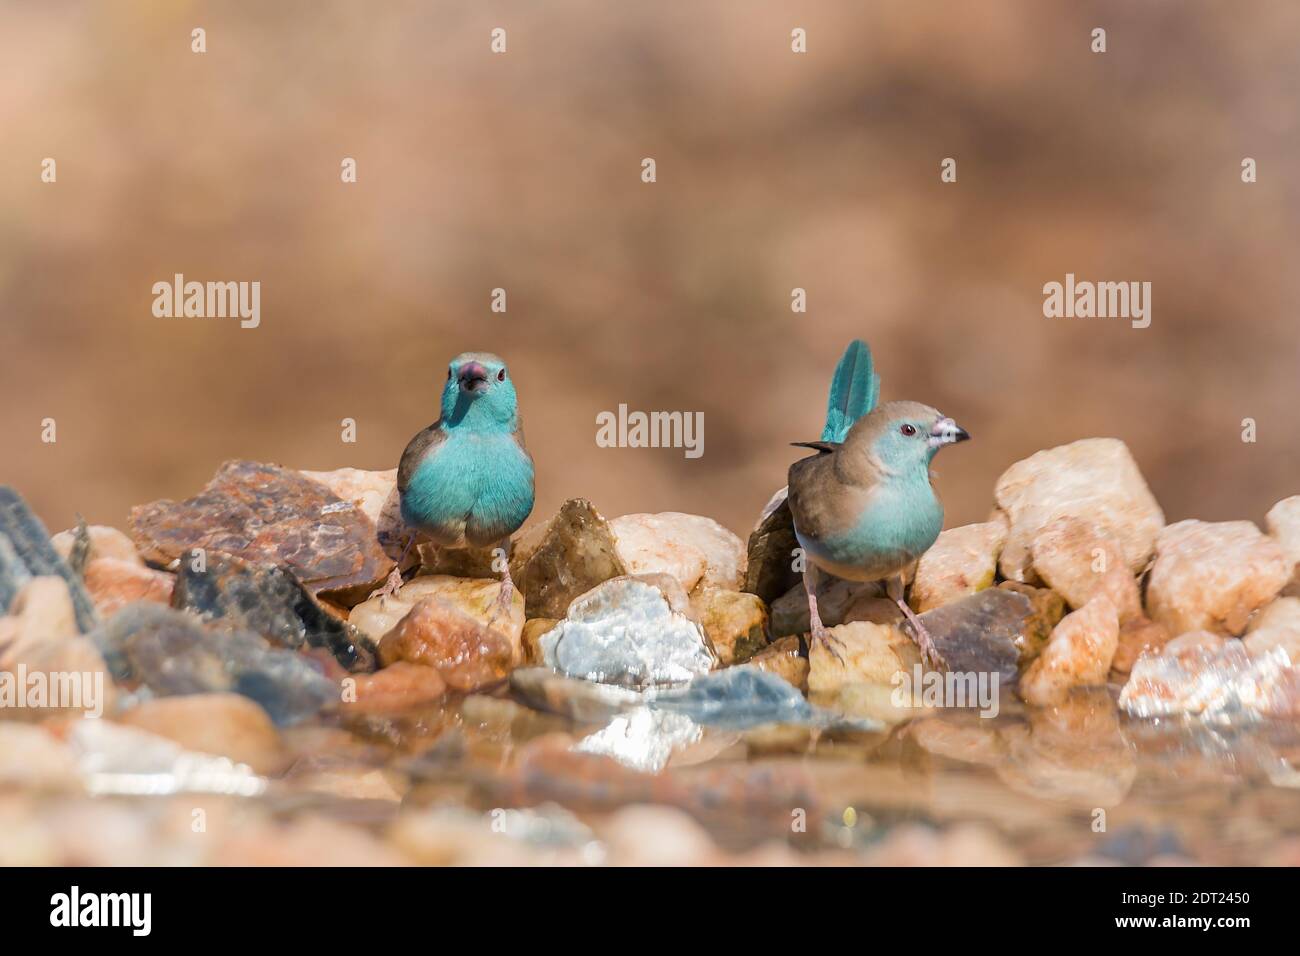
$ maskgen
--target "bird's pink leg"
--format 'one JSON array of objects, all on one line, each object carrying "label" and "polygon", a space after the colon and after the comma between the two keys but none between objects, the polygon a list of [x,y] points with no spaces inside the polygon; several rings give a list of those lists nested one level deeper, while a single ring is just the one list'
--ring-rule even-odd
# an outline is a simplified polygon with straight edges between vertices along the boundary
[{"label": "bird's pink leg", "polygon": [[904,599],[904,580],[901,574],[887,579],[886,586],[889,597],[896,602],[912,629],[914,639],[921,651],[923,660],[937,668],[944,666],[930,635],[918,617]]},{"label": "bird's pink leg", "polygon": [[843,667],[845,663],[841,650],[843,644],[832,636],[821,620],[818,608],[816,594],[816,568],[808,563],[803,573],[803,582],[809,606],[811,641],[820,643]]},{"label": "bird's pink leg", "polygon": [[509,566],[510,539],[506,537],[499,546],[504,552],[501,587],[491,616],[487,626],[491,628],[499,616],[504,613],[508,613],[512,604],[515,588]]},{"label": "bird's pink leg", "polygon": [[410,531],[401,556],[388,577],[384,586],[372,592],[367,599],[385,598],[395,593],[403,585],[402,567],[416,538],[415,531]]}]

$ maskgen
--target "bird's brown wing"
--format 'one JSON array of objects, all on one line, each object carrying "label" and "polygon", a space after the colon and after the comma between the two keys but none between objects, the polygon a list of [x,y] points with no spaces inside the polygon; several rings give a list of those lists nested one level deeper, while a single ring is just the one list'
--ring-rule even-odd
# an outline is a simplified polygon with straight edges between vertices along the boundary
[{"label": "bird's brown wing", "polygon": [[407,445],[400,459],[397,480],[397,490],[404,494],[417,468],[431,448],[442,443],[446,438],[446,434],[441,427],[441,418],[439,420],[415,435]]},{"label": "bird's brown wing", "polygon": [[836,470],[837,453],[822,453],[791,464],[788,475],[790,508],[796,527],[802,535],[813,538],[822,538],[832,536],[855,524],[865,508],[871,493],[869,489],[845,483]]}]

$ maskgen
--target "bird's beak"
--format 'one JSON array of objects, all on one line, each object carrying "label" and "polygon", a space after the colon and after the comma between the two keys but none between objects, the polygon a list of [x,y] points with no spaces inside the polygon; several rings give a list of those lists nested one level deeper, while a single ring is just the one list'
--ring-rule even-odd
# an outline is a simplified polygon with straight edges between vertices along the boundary
[{"label": "bird's beak", "polygon": [[928,444],[933,448],[936,448],[970,439],[969,433],[959,426],[950,418],[945,417],[939,419],[932,429]]},{"label": "bird's beak", "polygon": [[460,369],[458,379],[462,391],[473,393],[479,393],[486,389],[489,377],[487,369],[478,362],[471,361],[464,364]]}]

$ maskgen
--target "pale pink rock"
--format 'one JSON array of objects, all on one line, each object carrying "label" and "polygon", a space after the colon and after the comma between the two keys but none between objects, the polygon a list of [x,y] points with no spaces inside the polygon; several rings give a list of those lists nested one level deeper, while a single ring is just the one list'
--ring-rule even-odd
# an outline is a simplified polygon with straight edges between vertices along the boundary
[{"label": "pale pink rock", "polygon": [[910,603],[919,614],[992,586],[996,574],[998,557],[1008,534],[1008,521],[1000,514],[994,520],[945,530],[919,560],[911,588]]},{"label": "pale pink rock", "polygon": [[1079,609],[1099,594],[1107,596],[1116,607],[1121,623],[1138,617],[1142,612],[1138,586],[1118,542],[1089,521],[1071,516],[1061,516],[1046,524],[1031,541],[1031,554],[1035,571],[1048,586],[1061,595],[1072,609]]},{"label": "pale pink rock", "polygon": [[1266,514],[1265,525],[1268,534],[1276,540],[1281,547],[1292,569],[1293,580],[1300,564],[1300,494],[1280,500]]},{"label": "pale pink rock", "polygon": [[1300,631],[1282,628],[1270,628],[1251,630],[1243,639],[1243,644],[1249,656],[1256,658],[1278,647],[1286,652],[1293,665],[1300,665]]},{"label": "pale pink rock", "polygon": [[16,674],[24,670],[30,683],[37,674],[44,674],[44,686],[48,689],[45,700],[26,701],[25,706],[0,711],[0,718],[39,719],[74,712],[92,713],[97,716],[111,711],[116,701],[116,690],[102,655],[90,639],[79,634],[66,582],[56,575],[32,578],[13,600],[9,616],[0,619],[0,672]]},{"label": "pale pink rock", "polygon": [[41,726],[0,720],[0,789],[10,786],[24,787],[30,790],[55,789],[71,789],[79,786],[76,755],[55,736]]},{"label": "pale pink rock", "polygon": [[[130,537],[124,532],[110,526],[96,525],[87,525],[87,533],[90,545],[86,560],[91,561],[101,558],[111,558],[143,566],[144,562]],[[76,529],[68,529],[52,536],[51,542],[55,550],[66,560],[70,558],[76,539]]]},{"label": "pale pink rock", "polygon": [[1046,706],[1061,700],[1073,687],[1104,685],[1118,645],[1119,623],[1115,605],[1106,595],[1099,595],[1082,607],[1064,617],[1054,630],[1047,646],[1022,677],[1019,683],[1020,696],[1031,704]]},{"label": "pale pink rock", "polygon": [[1259,609],[1251,619],[1247,628],[1247,634],[1264,629],[1277,629],[1288,630],[1300,633],[1300,597],[1285,596],[1280,597]]},{"label": "pale pink rock", "polygon": [[1285,585],[1292,572],[1281,547],[1249,521],[1208,523],[1189,519],[1164,528],[1157,539],[1157,557],[1149,577],[1147,587],[1147,609],[1152,618],[1166,625],[1174,635],[1202,629],[1225,635],[1241,635],[1254,611],[1273,600]]},{"label": "pale pink rock", "polygon": [[674,512],[656,514],[630,514],[613,519],[609,525],[615,536],[618,556],[630,574],[665,573],[675,577],[688,593],[700,586],[738,591],[743,587],[746,556],[744,541],[710,517]]},{"label": "pale pink rock", "polygon": [[150,568],[141,563],[113,558],[93,558],[87,563],[84,574],[84,583],[101,617],[106,619],[126,605],[140,600],[166,605],[170,603],[175,581],[175,574]]},{"label": "pale pink rock", "polygon": [[169,739],[187,750],[227,757],[260,773],[274,773],[284,764],[284,751],[277,731],[266,712],[250,698],[234,693],[210,693],[167,697],[148,700],[121,713],[116,719],[119,723]]},{"label": "pale pink rock", "polygon": [[1164,516],[1126,445],[1116,438],[1093,438],[1039,452],[1011,466],[998,480],[994,491],[997,504],[1010,520],[1010,530],[999,561],[1003,577],[1024,583],[1033,577],[1031,550],[1033,540],[1043,527],[1063,514],[1085,519],[1118,542],[1130,571],[1137,573],[1145,566],[1153,550],[1156,535],[1164,523]]},{"label": "pale pink rock", "polygon": [[397,469],[370,471],[353,468],[342,468],[330,471],[314,471],[304,470],[300,472],[303,476],[324,485],[339,498],[351,502],[378,526],[384,507],[396,488]]},{"label": "pale pink rock", "polygon": [[[383,638],[423,599],[432,598],[444,603],[474,620],[485,624],[495,615],[502,584],[494,579],[466,578],[443,575],[428,575],[414,578],[401,586],[392,595],[370,599],[352,609],[348,621],[376,640]],[[516,588],[509,608],[496,616],[492,629],[505,637],[514,649],[515,663],[521,663],[524,658],[521,636],[525,620],[523,595]]]}]

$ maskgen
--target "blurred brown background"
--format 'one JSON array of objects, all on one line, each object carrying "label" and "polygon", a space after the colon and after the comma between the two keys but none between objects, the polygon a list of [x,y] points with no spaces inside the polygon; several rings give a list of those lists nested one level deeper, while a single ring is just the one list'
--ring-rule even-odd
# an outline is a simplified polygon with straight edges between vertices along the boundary
[{"label": "blurred brown background", "polygon": [[[1233,5],[1211,2],[697,2],[122,2],[5,3],[0,25],[0,481],[16,484],[55,530],[75,515],[121,526],[132,503],[194,494],[225,458],[246,457],[306,468],[393,467],[408,437],[432,420],[448,357],[468,348],[493,349],[511,361],[538,470],[538,518],[570,495],[589,496],[605,514],[673,509],[710,514],[743,534],[798,452],[785,443],[819,434],[830,372],[847,340],[860,335],[872,344],[886,397],[924,400],[958,419],[976,438],[937,460],[950,525],[983,518],[1002,469],[1037,449],[1096,434],[1126,439],[1170,517],[1254,518],[1300,487],[1297,441],[1300,6],[1290,0]],[[1044,319],[1041,287],[1070,271],[1081,279],[1152,281],[1153,325],[1143,331],[1121,320]],[[191,280],[261,281],[261,328],[242,330],[236,320],[154,319],[151,285],[180,271]],[[705,412],[705,454],[597,448],[595,415],[623,402],[633,409]],[[508,29],[508,54],[489,53],[489,31]],[[342,157],[358,159],[359,183],[339,182]],[[494,286],[509,290],[506,316],[488,310]],[[958,183],[940,183],[939,162],[958,158]],[[1240,182],[1242,157],[1259,161],[1259,183]],[[790,53],[790,30],[807,29],[809,53]],[[1090,53],[1090,30],[1106,27],[1109,52]],[[658,160],[658,184],[639,181],[644,156]],[[808,289],[808,314],[790,312],[794,286]],[[207,54],[189,52],[194,26],[207,29]],[[39,181],[45,156],[58,160],[57,185]],[[342,418],[358,420],[358,443],[340,442]],[[1242,418],[1258,420],[1258,443],[1241,443]],[[44,417],[57,419],[58,443],[40,442]]]}]

